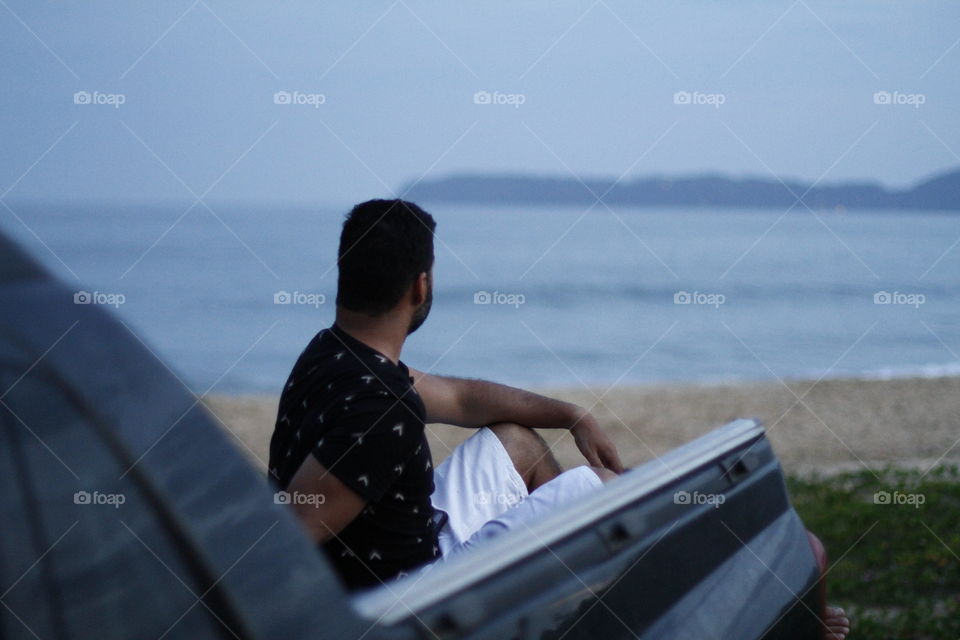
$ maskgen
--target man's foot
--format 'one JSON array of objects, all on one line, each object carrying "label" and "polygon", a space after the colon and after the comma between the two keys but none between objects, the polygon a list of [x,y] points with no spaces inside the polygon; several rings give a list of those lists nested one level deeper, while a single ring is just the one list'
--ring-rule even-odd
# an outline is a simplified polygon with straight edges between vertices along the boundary
[{"label": "man's foot", "polygon": [[844,640],[850,632],[850,622],[842,608],[833,606],[827,606],[823,622],[826,628],[826,632],[824,637],[828,640]]}]

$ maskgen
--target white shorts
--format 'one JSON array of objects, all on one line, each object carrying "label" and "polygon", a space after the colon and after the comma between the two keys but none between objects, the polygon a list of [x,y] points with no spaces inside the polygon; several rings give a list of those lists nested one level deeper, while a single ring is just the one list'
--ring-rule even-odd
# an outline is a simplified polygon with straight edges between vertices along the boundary
[{"label": "white shorts", "polygon": [[586,465],[569,469],[530,493],[501,441],[491,429],[484,426],[457,447],[434,471],[435,490],[431,497],[433,508],[447,512],[449,518],[437,535],[443,560],[467,550],[484,540],[527,525],[595,490],[604,485],[598,475]]}]

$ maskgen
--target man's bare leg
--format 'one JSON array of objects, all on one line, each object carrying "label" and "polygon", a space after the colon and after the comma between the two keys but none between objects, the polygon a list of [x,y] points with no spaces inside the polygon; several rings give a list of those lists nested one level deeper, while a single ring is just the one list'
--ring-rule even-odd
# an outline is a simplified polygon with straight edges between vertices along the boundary
[{"label": "man's bare leg", "polygon": [[[543,438],[533,429],[513,423],[497,423],[489,427],[500,439],[518,472],[522,477],[529,492],[558,476],[564,471]],[[590,467],[604,483],[618,476],[615,472],[606,469],[592,466]]]},{"label": "man's bare leg", "polygon": [[544,439],[535,430],[518,424],[505,422],[493,424],[489,427],[500,440],[525,484],[529,492],[558,476],[563,470],[559,463],[553,455]]}]

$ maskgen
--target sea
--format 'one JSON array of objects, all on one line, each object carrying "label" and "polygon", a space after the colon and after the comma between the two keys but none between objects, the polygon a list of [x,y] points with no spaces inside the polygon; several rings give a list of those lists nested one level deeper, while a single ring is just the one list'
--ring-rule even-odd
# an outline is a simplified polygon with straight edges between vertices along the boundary
[{"label": "sea", "polygon": [[[408,339],[401,358],[413,368],[441,374],[487,379],[528,388],[589,387],[604,390],[610,386],[836,378],[884,378],[960,375],[960,216],[956,212],[764,210],[547,206],[498,206],[422,202],[437,220],[433,310],[424,325]],[[333,322],[335,309],[337,240],[347,206],[177,203],[76,205],[7,202],[9,209],[0,209],[0,231],[14,237],[70,288],[77,304],[98,304],[125,323],[196,393],[278,393],[299,353],[315,333]]]}]

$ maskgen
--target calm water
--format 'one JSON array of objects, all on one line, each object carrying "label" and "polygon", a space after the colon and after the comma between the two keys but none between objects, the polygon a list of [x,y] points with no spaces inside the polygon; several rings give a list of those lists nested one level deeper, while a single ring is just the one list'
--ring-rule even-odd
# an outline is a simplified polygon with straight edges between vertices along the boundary
[{"label": "calm water", "polygon": [[[943,213],[811,213],[770,211],[594,210],[586,213],[580,208],[501,208],[439,205],[427,207],[439,221],[434,309],[427,323],[408,342],[403,359],[416,368],[532,386],[809,377],[936,375],[960,373],[960,232],[960,216]],[[30,247],[50,269],[78,290],[124,296],[117,311],[196,391],[278,392],[294,360],[313,333],[332,322],[336,282],[335,253],[343,209],[279,209],[214,206],[216,217],[200,205],[184,215],[185,206],[69,208],[11,204],[16,213],[54,253],[49,252],[9,211],[0,211],[0,227]],[[294,304],[274,304],[275,293],[289,291]],[[888,292],[890,304],[875,304],[878,292]]]}]

